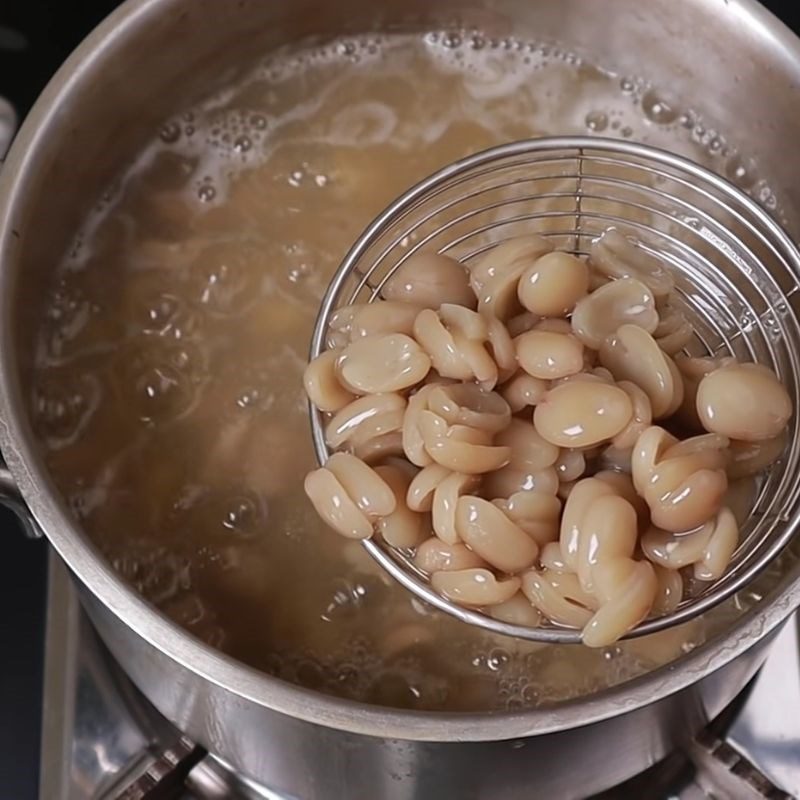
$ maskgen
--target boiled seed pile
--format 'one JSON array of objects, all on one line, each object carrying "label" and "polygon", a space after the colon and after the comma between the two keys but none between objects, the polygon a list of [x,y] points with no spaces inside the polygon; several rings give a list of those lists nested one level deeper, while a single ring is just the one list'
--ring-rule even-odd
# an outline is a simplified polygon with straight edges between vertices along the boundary
[{"label": "boiled seed pile", "polygon": [[442,254],[421,252],[408,257],[383,286],[381,301],[338,309],[331,322],[327,348],[305,371],[305,387],[311,401],[329,416],[325,440],[334,453],[323,467],[306,476],[305,490],[323,520],[342,535],[363,540],[377,534],[392,547],[414,549],[414,563],[429,576],[434,589],[454,602],[522,626],[550,624],[581,629],[584,643],[597,647],[613,643],[649,615],[669,613],[683,600],[687,570],[696,582],[721,578],[738,544],[738,523],[724,501],[729,479],[760,473],[782,453],[793,404],[771,369],[731,358],[693,358],[681,353],[693,336],[693,327],[671,301],[675,283],[666,265],[612,228],[593,243],[587,260],[554,249],[547,240],[534,234],[500,243],[469,268]]}]

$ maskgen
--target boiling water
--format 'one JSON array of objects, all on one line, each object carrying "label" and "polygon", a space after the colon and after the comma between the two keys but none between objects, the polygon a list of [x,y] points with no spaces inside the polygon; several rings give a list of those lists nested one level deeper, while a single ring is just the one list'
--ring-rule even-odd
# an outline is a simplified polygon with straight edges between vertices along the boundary
[{"label": "boiling water", "polygon": [[686,652],[740,611],[736,604],[680,630],[599,651],[516,642],[473,631],[419,603],[377,570],[361,548],[322,528],[302,492],[302,477],[314,465],[301,380],[313,321],[326,284],[344,252],[374,215],[411,183],[456,158],[505,141],[537,135],[596,132],[662,144],[727,173],[769,205],[775,200],[750,163],[693,111],[633,78],[608,74],[563,51],[508,40],[493,43],[477,35],[433,33],[426,36],[337,42],[328,47],[275,54],[229,90],[167,121],[88,219],[58,275],[39,340],[34,416],[53,473],[77,516],[118,571],[156,605],[195,635],[252,665],[289,680],[342,696],[404,707],[465,710],[530,706],[589,692],[624,680]]}]

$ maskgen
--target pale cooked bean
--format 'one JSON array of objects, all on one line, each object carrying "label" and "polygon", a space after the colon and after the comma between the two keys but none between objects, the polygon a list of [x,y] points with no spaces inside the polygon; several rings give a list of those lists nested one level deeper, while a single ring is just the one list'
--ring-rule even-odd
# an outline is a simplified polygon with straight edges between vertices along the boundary
[{"label": "pale cooked bean", "polygon": [[588,511],[593,503],[600,497],[615,494],[615,488],[608,483],[594,478],[586,478],[576,483],[569,495],[564,506],[561,522],[559,540],[562,554],[567,565],[574,573],[578,571],[580,560],[579,554],[583,523]]},{"label": "pale cooked bean", "polygon": [[[652,565],[646,562],[638,562],[627,559],[618,559],[603,562],[596,567],[596,576],[599,586],[604,580],[614,586],[615,591],[597,611],[583,629],[582,636],[583,643],[590,647],[602,647],[612,644],[637,625],[650,613],[658,590],[658,584]],[[625,573],[618,567],[618,562],[624,565]]]},{"label": "pale cooked bean", "polygon": [[737,521],[732,511],[724,506],[715,516],[698,529],[680,534],[676,534],[653,527],[646,532],[641,541],[642,550],[648,559],[665,568],[676,570],[693,564],[695,577],[699,580],[715,580],[724,573],[737,546],[739,533]]},{"label": "pale cooked bean", "polygon": [[727,469],[729,478],[734,479],[742,478],[760,473],[780,458],[786,446],[788,438],[788,433],[784,430],[776,437],[755,442],[731,441],[728,452],[728,462]]},{"label": "pale cooked bean", "polygon": [[412,480],[407,491],[407,504],[413,511],[431,511],[436,487],[451,474],[451,470],[436,463],[432,463],[424,467]]},{"label": "pale cooked bean", "polygon": [[724,468],[708,468],[701,465],[705,459],[687,457],[687,464],[676,463],[684,459],[669,459],[654,473],[652,485],[644,497],[649,506],[653,523],[663,528],[677,532],[693,529],[713,516],[721,506],[727,487],[727,478]]},{"label": "pale cooked bean", "polygon": [[366,515],[355,503],[335,475],[324,467],[311,472],[305,477],[304,490],[321,519],[338,533],[346,537],[356,539],[367,539],[373,535],[373,525]]},{"label": "pale cooked bean", "polygon": [[355,447],[354,451],[354,455],[370,465],[383,460],[388,457],[399,456],[404,456],[404,451],[401,432],[396,431],[372,438],[362,444]]},{"label": "pale cooked bean", "polygon": [[[551,388],[564,384],[573,382],[594,383],[603,383],[611,385],[615,385],[615,380],[611,373],[603,367],[594,367],[577,373],[555,380],[550,383]],[[591,352],[587,350],[583,352]]]},{"label": "pale cooked bean", "polygon": [[592,611],[597,610],[599,603],[598,599],[593,593],[585,592],[581,586],[577,575],[572,573],[552,573],[547,576],[550,583],[562,596]]},{"label": "pale cooked bean", "polygon": [[588,263],[589,267],[590,285],[590,292],[593,292],[612,281],[609,277],[602,273],[589,262]]},{"label": "pale cooked bean", "polygon": [[561,503],[554,495],[538,491],[523,491],[512,494],[508,499],[496,499],[492,502],[501,509],[506,515],[511,520],[529,535],[540,547],[558,538],[560,519]]},{"label": "pale cooked bean", "polygon": [[683,354],[678,354],[675,358],[675,362],[679,367],[681,373],[696,380],[698,382],[708,374],[724,366],[728,366],[738,363],[734,357],[730,356],[708,357],[694,357]]},{"label": "pale cooked bean", "polygon": [[306,393],[313,404],[322,411],[329,412],[336,412],[354,399],[354,395],[342,386],[336,374],[335,365],[342,350],[332,349],[323,352],[306,366],[303,378]]},{"label": "pale cooked bean", "polygon": [[[465,361],[469,367],[475,380],[487,391],[493,390],[501,376],[498,366],[487,350],[485,344],[476,340],[469,340],[456,335],[454,341],[456,346],[462,354]],[[510,372],[504,373],[504,377],[510,376]]]},{"label": "pale cooked bean", "polygon": [[417,547],[414,559],[415,566],[429,574],[444,571],[457,571],[475,568],[486,567],[485,563],[481,558],[462,543],[450,545],[434,536],[424,542]]},{"label": "pale cooked bean", "polygon": [[682,312],[668,302],[659,308],[659,324],[653,332],[654,338],[662,350],[671,355],[679,353],[691,340],[695,331]]},{"label": "pale cooked bean", "polygon": [[362,394],[399,391],[411,387],[424,379],[431,366],[431,359],[414,340],[403,334],[389,334],[364,337],[356,340],[347,346],[336,359],[336,372],[343,385],[356,393]]},{"label": "pale cooked bean", "polygon": [[394,492],[375,470],[353,455],[346,453],[335,453],[326,461],[325,468],[334,475],[351,498],[362,511],[370,517],[382,517],[392,513],[397,508]]},{"label": "pale cooked bean", "polygon": [[491,565],[507,573],[517,573],[531,566],[538,555],[538,547],[535,541],[510,519],[502,510],[492,503],[479,497],[467,495],[459,498],[456,507],[455,524],[459,539]]},{"label": "pale cooked bean", "polygon": [[646,503],[636,489],[630,474],[612,470],[600,470],[592,476],[597,480],[603,481],[610,485],[616,494],[629,502],[636,511],[640,530],[649,523],[649,509]]},{"label": "pale cooked bean", "polygon": [[659,320],[653,295],[647,286],[634,278],[623,278],[612,282],[601,287],[584,298],[576,305],[571,321],[572,331],[586,346],[595,350],[599,349],[608,336],[613,335],[623,324],[633,324],[651,333],[656,330]]},{"label": "pale cooked bean", "polygon": [[612,446],[623,450],[633,448],[641,433],[652,424],[652,409],[649,397],[639,386],[632,382],[623,380],[617,384],[619,388],[626,392],[630,398],[633,411],[631,419],[627,426],[612,439]]},{"label": "pale cooked bean", "polygon": [[632,461],[634,482],[650,508],[652,522],[655,526],[677,532],[691,530],[703,524],[719,510],[727,488],[727,476],[725,472],[725,455],[722,448],[727,447],[727,439],[704,436],[678,443],[650,427],[642,435],[637,443]]},{"label": "pale cooked bean", "polygon": [[531,472],[538,472],[555,464],[560,452],[558,447],[545,440],[536,430],[531,422],[516,418],[512,418],[508,426],[495,437],[494,444],[509,447],[510,453],[508,465],[514,469]]},{"label": "pale cooked bean", "polygon": [[470,365],[466,360],[453,335],[445,326],[437,312],[431,309],[426,309],[418,314],[414,324],[414,336],[428,355],[432,365],[439,375],[458,380],[470,380],[475,378]]},{"label": "pale cooked bean", "polygon": [[760,481],[753,476],[729,480],[728,490],[722,505],[730,508],[740,527],[743,527],[748,520],[754,507]]},{"label": "pale cooked bean", "polygon": [[523,310],[516,293],[519,280],[524,271],[541,256],[553,250],[552,245],[544,238],[537,235],[528,235],[509,240],[494,247],[482,256],[474,266],[470,266],[470,284],[478,299],[478,310],[504,321]]},{"label": "pale cooked bean", "polygon": [[539,471],[521,470],[507,466],[483,476],[483,493],[487,496],[493,498],[506,498],[520,491],[535,491],[555,495],[559,488],[559,481],[554,468],[549,467]]},{"label": "pale cooked bean", "polygon": [[683,382],[671,358],[659,348],[652,336],[647,331],[637,326],[628,324],[622,326],[604,342],[600,350],[600,361],[614,376],[618,381],[631,381],[645,391],[650,400],[653,418],[658,419],[673,413],[680,405],[683,398]]},{"label": "pale cooked bean", "polygon": [[499,377],[498,366],[485,347],[489,337],[489,327],[484,318],[477,313],[463,307],[444,304],[436,312],[430,309],[422,310],[414,322],[414,336],[430,357],[434,369],[442,376],[462,380],[477,380],[488,390],[493,389]]},{"label": "pale cooked bean", "polygon": [[678,534],[654,527],[650,527],[641,538],[640,545],[643,553],[650,561],[667,569],[677,570],[695,563],[702,559],[713,530],[713,524],[709,522],[696,530]]},{"label": "pale cooked bean", "polygon": [[438,484],[434,492],[432,510],[432,523],[435,534],[443,541],[449,544],[456,544],[459,540],[455,516],[458,499],[463,495],[473,491],[477,488],[479,481],[477,476],[453,472]]},{"label": "pale cooked bean", "polygon": [[759,441],[773,438],[782,432],[793,413],[792,402],[786,389],[772,371],[762,365],[750,364],[736,364],[723,367],[705,376],[700,382],[697,393],[697,411],[702,424],[707,430],[717,432],[734,439],[746,441]]},{"label": "pale cooked bean", "polygon": [[634,486],[639,494],[643,495],[650,482],[656,464],[662,460],[665,452],[679,441],[660,426],[651,426],[642,432],[634,448],[632,458],[632,468],[631,473]]},{"label": "pale cooked bean", "polygon": [[395,393],[378,393],[365,396],[354,400],[335,414],[326,427],[325,436],[327,444],[335,450],[346,446],[358,447],[379,436],[401,430],[407,403],[404,397]]},{"label": "pale cooked bean", "polygon": [[533,329],[541,320],[539,316],[526,311],[507,320],[506,325],[507,332],[513,339],[522,333]]},{"label": "pale cooked bean", "polygon": [[554,465],[557,474],[560,482],[572,482],[582,477],[586,469],[586,459],[582,450],[562,449]]},{"label": "pale cooked bean", "polygon": [[422,434],[419,428],[419,414],[428,408],[427,402],[429,394],[441,384],[435,383],[424,385],[410,396],[403,420],[402,433],[403,449],[410,462],[420,467],[424,467],[432,463],[432,459],[425,449]]},{"label": "pale cooked bean", "polygon": [[566,335],[572,335],[571,323],[567,320],[562,318],[545,318],[537,322],[533,329],[538,331]]},{"label": "pale cooked bean", "polygon": [[406,497],[412,477],[410,470],[391,465],[383,465],[375,468],[375,472],[382,478],[394,493],[396,505],[394,511],[380,518],[376,524],[377,530],[388,544],[393,547],[404,548],[415,547],[430,537],[430,522],[424,514],[416,512],[408,507]]},{"label": "pale cooked bean", "polygon": [[385,301],[378,301],[357,306],[350,323],[349,332],[351,341],[361,337],[379,334],[401,333],[411,336],[413,332],[413,324],[422,306],[399,302]]},{"label": "pale cooked bean", "polygon": [[551,572],[562,573],[572,572],[564,559],[559,541],[553,541],[545,544],[542,548],[539,555],[539,562],[544,569]]},{"label": "pale cooked bean", "polygon": [[594,374],[594,371],[583,371],[551,381],[549,385],[550,389],[563,385],[571,383],[596,384],[615,384],[615,380],[608,381],[603,376]]},{"label": "pale cooked bean", "polygon": [[610,384],[615,384],[615,379],[612,373],[604,367],[600,366],[595,366],[590,370],[590,374],[594,377],[599,379]]},{"label": "pale cooked bean", "polygon": [[636,563],[642,563],[653,569],[653,565],[646,561],[638,562],[631,558],[623,556],[604,560],[595,567],[595,589],[592,596],[596,597],[597,603],[597,608],[604,606],[618,596],[625,583],[635,569]]},{"label": "pale cooked bean", "polygon": [[488,609],[489,615],[496,620],[510,624],[529,627],[538,627],[542,621],[542,615],[531,603],[522,592],[518,592],[505,602],[493,606]]},{"label": "pale cooked bean", "polygon": [[653,565],[658,584],[657,592],[653,605],[653,612],[661,615],[670,613],[676,610],[682,599],[684,590],[682,577],[680,571]]},{"label": "pale cooked bean", "polygon": [[589,287],[589,270],[584,260],[560,250],[542,255],[522,273],[517,287],[518,297],[523,307],[536,314],[547,317],[566,316],[572,311],[578,301],[587,294]]},{"label": "pale cooked bean", "polygon": [[431,575],[431,584],[434,590],[456,603],[469,607],[493,606],[507,601],[519,591],[522,582],[516,577],[499,579],[489,570],[478,568],[464,570],[436,572]]},{"label": "pale cooked bean", "polygon": [[469,276],[466,268],[459,262],[443,254],[430,252],[418,252],[406,259],[384,284],[381,293],[385,299],[414,304],[430,308],[437,308],[443,303],[452,303],[474,308],[477,300],[469,285]]},{"label": "pale cooked bean", "polygon": [[631,461],[633,452],[633,448],[618,448],[613,446],[604,448],[598,459],[598,466],[605,470],[630,473],[632,469],[632,465]]},{"label": "pale cooked bean", "polygon": [[448,425],[444,419],[433,412],[425,410],[419,413],[419,427],[426,450],[434,461],[453,471],[468,474],[479,474],[493,471],[505,466],[509,462],[511,451],[509,447],[490,445],[491,437],[483,431],[459,425]]},{"label": "pale cooked bean", "polygon": [[486,345],[497,365],[499,382],[504,382],[514,374],[518,367],[515,347],[511,337],[505,325],[498,319],[494,317],[487,317],[487,338]]},{"label": "pale cooked bean", "polygon": [[519,371],[498,389],[510,407],[513,414],[529,406],[535,406],[544,396],[548,389],[548,382],[534,377],[523,371]]},{"label": "pale cooked bean", "polygon": [[729,508],[723,507],[711,522],[712,531],[708,539],[701,559],[695,563],[693,568],[695,579],[707,581],[715,580],[721,577],[727,569],[738,544],[739,536],[739,530],[737,521],[733,513]]},{"label": "pale cooked bean", "polygon": [[364,304],[352,304],[336,309],[331,316],[328,327],[328,334],[326,340],[326,346],[330,349],[343,349],[350,341],[350,331],[352,320],[356,313]]},{"label": "pale cooked bean", "polygon": [[[584,371],[593,372],[598,365],[599,359],[599,355],[597,351],[590,348],[584,347],[583,355]],[[601,367],[600,369],[606,370]]]},{"label": "pale cooked bean", "polygon": [[460,424],[494,433],[501,431],[507,427],[511,421],[511,408],[499,393],[485,391],[475,384],[454,384],[445,386],[435,386],[427,396],[427,407],[451,424]]},{"label": "pale cooked bean", "polygon": [[517,359],[521,368],[534,377],[546,380],[557,379],[580,372],[583,368],[583,345],[578,339],[570,334],[557,333],[535,329],[520,335],[515,341]]},{"label": "pale cooked bean", "polygon": [[708,451],[713,451],[720,455],[720,459],[715,459],[715,463],[724,464],[723,451],[726,451],[730,444],[728,437],[715,433],[707,433],[680,440],[666,448],[662,454],[662,459],[667,459],[701,453]]},{"label": "pale cooked bean", "polygon": [[621,497],[614,495],[597,497],[588,508],[581,521],[577,560],[578,568],[577,573],[583,589],[588,592],[594,591],[593,570],[601,561],[618,558],[631,558],[637,543],[638,522],[636,512],[632,505]]},{"label": "pale cooked bean", "polygon": [[560,625],[580,629],[592,618],[592,612],[568,595],[564,582],[558,584],[558,590],[554,585],[554,579],[573,579],[576,584],[578,578],[568,573],[552,573],[548,571],[538,572],[534,570],[530,570],[522,575],[522,591],[531,603],[547,618]]},{"label": "pale cooked bean", "polygon": [[662,261],[628,239],[616,229],[612,228],[604,232],[601,237],[593,242],[590,249],[590,260],[592,265],[610,278],[622,278],[631,277],[636,278],[646,284],[657,298],[668,295],[674,289],[674,280],[669,270]]},{"label": "pale cooked bean", "polygon": [[696,400],[698,386],[703,377],[726,363],[734,362],[736,360],[728,357],[716,358],[705,358],[689,357],[680,353],[675,356],[675,363],[681,376],[684,387],[684,396],[678,411],[679,418],[683,425],[692,430],[702,430],[703,426],[697,413]]},{"label": "pale cooked bean", "polygon": [[563,502],[567,502],[566,501],[579,480],[573,481],[560,481],[555,495]]},{"label": "pale cooked bean", "polygon": [[448,329],[457,333],[470,340],[483,341],[488,340],[488,322],[487,318],[473,310],[457,304],[444,303],[438,307],[438,314]]},{"label": "pale cooked bean", "polygon": [[621,432],[631,420],[633,409],[629,396],[621,389],[598,381],[589,391],[582,382],[569,382],[552,388],[534,410],[534,424],[539,434],[552,444],[567,448],[584,448],[609,440]]}]

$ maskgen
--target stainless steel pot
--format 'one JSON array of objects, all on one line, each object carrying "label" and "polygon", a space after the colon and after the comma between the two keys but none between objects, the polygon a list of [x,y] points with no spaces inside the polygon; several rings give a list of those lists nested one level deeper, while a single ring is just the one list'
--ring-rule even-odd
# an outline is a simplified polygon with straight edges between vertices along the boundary
[{"label": "stainless steel pot", "polygon": [[400,712],[333,699],[283,683],[240,664],[203,645],[157,613],[118,579],[74,522],[47,473],[27,416],[33,333],[41,312],[42,288],[80,220],[107,181],[167,114],[230,79],[249,56],[300,37],[455,23],[476,24],[490,34],[561,40],[602,64],[645,76],[704,108],[711,117],[735,130],[740,145],[773,181],[791,223],[800,221],[800,115],[785,111],[800,100],[800,41],[753,0],[594,0],[472,0],[349,2],[254,0],[129,0],[83,43],[49,85],[21,129],[0,177],[0,443],[9,468],[0,472],[0,490],[11,504],[24,503],[78,581],[85,606],[107,645],[145,695],[182,730],[235,767],[276,790],[296,798],[515,798],[530,796],[580,797],[622,780],[659,759],[698,730],[735,696],[763,661],[769,641],[800,602],[800,568],[795,568],[726,635],[705,644],[677,663],[595,696],[535,711],[497,714],[449,714]]}]

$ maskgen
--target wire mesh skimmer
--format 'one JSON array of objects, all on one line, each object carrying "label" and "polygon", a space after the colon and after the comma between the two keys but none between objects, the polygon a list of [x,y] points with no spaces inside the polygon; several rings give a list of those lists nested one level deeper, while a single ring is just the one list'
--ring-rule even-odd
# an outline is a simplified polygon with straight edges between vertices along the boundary
[{"label": "wire mesh skimmer", "polygon": [[[549,238],[557,248],[585,256],[591,241],[612,226],[670,264],[675,277],[679,305],[693,323],[696,333],[685,351],[691,355],[730,355],[767,365],[777,373],[791,395],[796,410],[800,405],[800,253],[781,227],[748,196],[719,176],[681,157],[641,144],[591,137],[560,137],[520,141],[491,149],[449,165],[412,188],[386,209],[362,234],[337,270],[322,303],[310,346],[312,359],[324,349],[330,315],[342,305],[379,300],[383,283],[411,255],[422,248],[445,253],[468,265],[489,249],[510,238],[534,232]],[[650,634],[688,620],[708,610],[746,586],[781,552],[798,527],[799,451],[797,413],[789,423],[787,450],[760,483],[751,513],[741,532],[740,544],[725,575],[684,600],[673,613],[643,621],[627,637]],[[460,607],[435,592],[411,560],[411,555],[372,538],[363,544],[381,566],[421,599],[461,620],[495,632],[533,640],[565,643],[580,642],[580,631],[551,626],[531,628],[501,622],[477,611]],[[331,455],[324,438],[322,414],[311,408],[313,443],[321,464]]]}]

